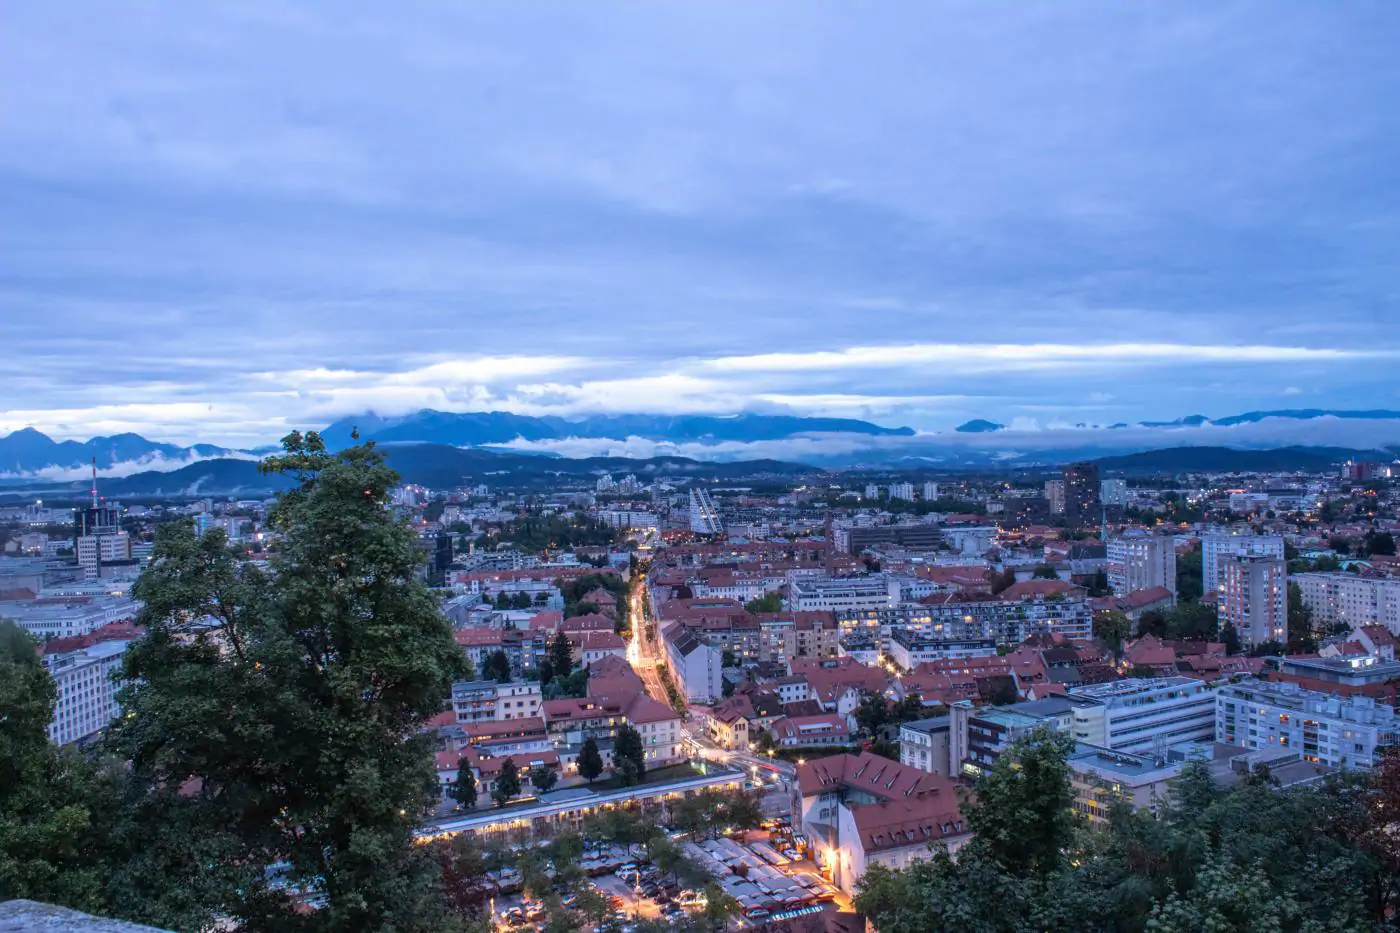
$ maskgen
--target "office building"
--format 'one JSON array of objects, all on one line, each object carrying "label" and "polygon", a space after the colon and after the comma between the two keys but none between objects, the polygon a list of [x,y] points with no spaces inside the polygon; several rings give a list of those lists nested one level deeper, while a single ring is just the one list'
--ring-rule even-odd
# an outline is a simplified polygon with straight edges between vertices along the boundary
[{"label": "office building", "polygon": [[1176,552],[1173,538],[1168,536],[1156,536],[1138,533],[1121,535],[1110,539],[1107,546],[1107,574],[1110,587],[1115,595],[1124,596],[1137,591],[1161,587],[1174,594],[1176,590]]},{"label": "office building", "polygon": [[911,548],[936,548],[944,539],[943,530],[937,525],[922,523],[906,523],[893,525],[880,525],[863,527],[835,528],[833,532],[834,543],[839,551],[857,556],[869,548],[885,545],[894,545]]},{"label": "office building", "polygon": [[1099,522],[1101,518],[1100,479],[1099,469],[1096,464],[1087,462],[1068,465],[1063,468],[1065,516],[1071,521],[1082,524]]},{"label": "office building", "polygon": [[1287,638],[1287,580],[1286,565],[1282,557],[1234,556],[1219,561],[1220,576],[1218,590],[1217,614],[1220,626],[1232,625],[1243,645],[1254,645],[1269,641],[1284,642]]},{"label": "office building", "polygon": [[1046,699],[1008,705],[977,708],[968,700],[959,700],[949,707],[948,774],[974,780],[989,770],[1003,753],[1022,737],[1042,727],[1057,732],[1068,734],[1072,726],[1074,706],[1066,697],[1051,697]]},{"label": "office building", "polygon": [[1147,753],[1183,742],[1210,741],[1215,733],[1215,705],[1213,689],[1204,682],[1186,677],[1136,678],[1071,688],[1069,696],[1073,709],[1072,737],[1078,742],[1133,753]]},{"label": "office building", "polygon": [[1306,689],[1294,683],[1278,683],[1250,680],[1221,687],[1216,695],[1215,740],[1252,749],[1287,748],[1301,752],[1304,760],[1332,767],[1369,770],[1379,761],[1385,749],[1400,743],[1400,716],[1394,708],[1364,696],[1340,697]]},{"label": "office building", "polygon": [[1106,506],[1126,506],[1128,502],[1128,489],[1126,479],[1103,479],[1100,484],[1100,499],[1102,504]]},{"label": "office building", "polygon": [[1218,592],[1220,584],[1221,562],[1227,558],[1245,556],[1272,557],[1282,559],[1284,555],[1284,542],[1281,536],[1271,535],[1237,534],[1220,531],[1206,534],[1201,538],[1203,588],[1205,593]]},{"label": "office building", "polygon": [[119,686],[111,676],[121,668],[123,654],[131,640],[108,640],[70,651],[46,655],[42,661],[54,681],[57,694],[53,717],[48,730],[50,740],[61,745],[92,739],[104,730],[121,712],[115,697]]}]

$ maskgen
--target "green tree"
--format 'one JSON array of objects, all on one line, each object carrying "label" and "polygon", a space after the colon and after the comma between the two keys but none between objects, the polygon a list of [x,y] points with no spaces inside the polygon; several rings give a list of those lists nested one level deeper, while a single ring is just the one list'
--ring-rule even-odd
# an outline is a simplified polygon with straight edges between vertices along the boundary
[{"label": "green tree", "polygon": [[[630,761],[635,765],[634,781],[639,782],[645,774],[645,753],[643,741],[639,732],[632,725],[624,724],[618,728],[614,745],[614,759],[615,767],[620,767],[623,762]],[[632,783],[625,780],[624,783]]]},{"label": "green tree", "polygon": [[763,595],[748,601],[745,605],[746,610],[753,614],[774,613],[782,611],[783,605],[781,594],[776,591],[767,591]]},{"label": "green tree", "polygon": [[509,683],[512,679],[512,673],[509,659],[504,650],[498,649],[489,653],[482,667],[482,675],[485,679],[494,680],[499,683]]},{"label": "green tree", "polygon": [[1048,564],[1040,564],[1033,570],[1033,578],[1049,580],[1058,579],[1058,575],[1054,567]]},{"label": "green tree", "polygon": [[965,809],[967,823],[977,845],[1008,874],[1017,877],[1046,877],[1062,866],[1073,839],[1075,820],[1071,807],[1074,795],[1065,758],[1073,743],[1064,735],[1041,726],[1013,745],[976,784],[976,802]]},{"label": "green tree", "polygon": [[861,700],[854,712],[855,719],[861,732],[869,736],[875,736],[882,727],[891,721],[889,702],[879,694],[867,693]]},{"label": "green tree", "polygon": [[1304,602],[1301,590],[1297,583],[1288,583],[1287,588],[1287,642],[1286,649],[1288,653],[1309,653],[1317,650],[1316,638],[1313,629],[1313,614],[1311,608]]},{"label": "green tree", "polygon": [[1367,555],[1396,556],[1396,543],[1393,536],[1389,532],[1371,531],[1365,535],[1363,547]]},{"label": "green tree", "polygon": [[[444,906],[431,854],[413,845],[414,831],[438,799],[430,736],[421,730],[461,672],[462,656],[436,598],[421,580],[421,555],[413,530],[386,507],[398,478],[372,444],[329,454],[318,435],[293,433],[261,468],[293,481],[268,517],[279,537],[268,576],[236,559],[218,532],[197,538],[188,523],[169,523],[159,528],[153,560],[133,589],[147,635],[127,648],[123,662],[122,716],[109,735],[109,747],[129,763],[113,844],[122,859],[107,878],[114,914],[180,928],[206,927],[215,915],[228,915],[248,930],[439,930]],[[316,890],[324,905],[312,915],[298,914],[288,889]],[[275,879],[264,870],[274,863],[282,869]]]},{"label": "green tree", "polygon": [[498,807],[502,807],[521,792],[521,785],[518,769],[512,758],[506,757],[502,764],[501,770],[496,780],[492,793],[493,800]]},{"label": "green tree", "polygon": [[518,610],[525,610],[530,609],[532,605],[532,601],[528,593],[522,591],[514,594],[511,600],[511,608]]},{"label": "green tree", "polygon": [[1121,657],[1122,648],[1125,641],[1132,636],[1133,621],[1125,614],[1116,609],[1104,612],[1096,613],[1093,618],[1093,635],[1113,652],[1115,659]]},{"label": "green tree", "polygon": [[91,857],[93,776],[77,753],[51,745],[47,730],[52,720],[57,692],[54,681],[40,663],[35,642],[14,622],[0,619],[0,899],[18,897],[53,902],[91,911],[99,907],[102,879]]},{"label": "green tree", "polygon": [[1176,586],[1178,601],[1193,602],[1203,598],[1202,550],[1198,547],[1177,557],[1176,568]]},{"label": "green tree", "polygon": [[573,648],[565,633],[561,629],[554,637],[549,644],[548,661],[556,677],[567,676],[574,668]]},{"label": "green tree", "polygon": [[456,777],[449,790],[449,796],[465,809],[475,808],[477,801],[477,781],[467,758],[463,757],[460,761]]},{"label": "green tree", "polygon": [[577,762],[579,775],[591,783],[604,771],[604,764],[596,741],[593,736],[589,736],[585,741],[580,751]]},{"label": "green tree", "polygon": [[529,777],[531,783],[539,793],[547,793],[554,787],[558,779],[558,775],[553,769],[543,766],[539,766],[531,770]]}]

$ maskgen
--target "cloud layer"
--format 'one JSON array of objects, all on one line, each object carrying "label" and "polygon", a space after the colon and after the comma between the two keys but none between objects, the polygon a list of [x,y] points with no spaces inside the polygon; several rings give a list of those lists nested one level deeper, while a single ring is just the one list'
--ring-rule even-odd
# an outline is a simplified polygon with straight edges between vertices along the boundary
[{"label": "cloud layer", "polygon": [[157,2],[16,5],[0,31],[0,355],[5,372],[0,431],[31,425],[63,438],[132,430],[169,440],[250,445],[351,412],[501,408],[530,413],[780,410],[872,418],[937,431],[971,417],[1112,422],[1288,406],[1395,407],[1400,278],[1391,253],[1400,231],[1400,77],[1388,4],[1064,4],[886,3],[879,12],[833,2],[510,5],[347,2],[321,11],[262,0],[227,5]]}]

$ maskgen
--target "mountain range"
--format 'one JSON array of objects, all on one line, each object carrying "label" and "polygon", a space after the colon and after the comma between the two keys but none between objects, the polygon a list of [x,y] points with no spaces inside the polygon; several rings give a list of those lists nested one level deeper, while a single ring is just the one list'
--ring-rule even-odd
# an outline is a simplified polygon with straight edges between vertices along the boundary
[{"label": "mountain range", "polygon": [[[1261,450],[1327,447],[1389,460],[1388,445],[1400,444],[1400,410],[1291,409],[1253,412],[1212,419],[1199,414],[1167,421],[1090,425],[1011,425],[975,418],[946,433],[918,433],[907,427],[886,427],[865,420],[760,414],[675,416],[630,414],[571,419],[492,412],[455,413],[427,410],[393,418],[367,414],[339,419],[321,432],[332,450],[350,445],[353,433],[387,447],[427,446],[450,473],[469,473],[486,468],[487,461],[464,461],[464,455],[526,457],[536,463],[532,469],[570,470],[558,461],[602,462],[596,458],[625,458],[630,462],[784,462],[828,469],[946,469],[1049,466],[1073,460],[1124,456],[1171,447]],[[245,469],[230,462],[255,460],[267,450],[237,450],[206,444],[180,446],[126,434],[75,441],[55,441],[31,427],[0,438],[0,486],[32,485],[37,481],[64,482],[86,478],[95,460],[100,475],[111,479],[149,472],[181,473],[171,480],[186,488],[202,476],[235,482]],[[498,469],[526,470],[518,459],[489,461]],[[229,462],[202,473],[187,468],[216,460]],[[396,451],[401,463],[415,455]]]}]

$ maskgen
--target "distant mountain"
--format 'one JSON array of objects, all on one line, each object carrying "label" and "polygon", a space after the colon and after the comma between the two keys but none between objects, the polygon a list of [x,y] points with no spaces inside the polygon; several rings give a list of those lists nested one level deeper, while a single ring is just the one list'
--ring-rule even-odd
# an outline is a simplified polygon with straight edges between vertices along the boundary
[{"label": "distant mountain", "polygon": [[1279,418],[1299,420],[1309,420],[1326,417],[1353,420],[1393,420],[1400,419],[1400,411],[1380,409],[1368,410],[1293,409],[1292,409],[1269,411],[1255,411],[1233,416],[1212,420],[1211,423],[1218,426],[1229,426],[1238,424],[1255,423],[1268,418]]},{"label": "distant mountain", "polygon": [[[398,471],[403,481],[437,489],[475,483],[522,485],[547,485],[561,477],[584,477],[605,472],[621,474],[632,473],[649,480],[661,477],[727,479],[766,476],[793,476],[820,472],[807,465],[773,460],[709,462],[679,457],[563,459],[511,453],[495,453],[438,444],[383,444],[389,465]],[[269,495],[291,487],[291,482],[282,476],[260,474],[257,462],[243,459],[210,459],[167,472],[149,471],[102,481],[102,493],[110,498],[223,495],[250,497]],[[82,481],[29,485],[26,490],[47,493],[82,492]]]},{"label": "distant mountain", "polygon": [[105,437],[95,437],[85,442],[69,441],[56,442],[34,428],[25,428],[0,438],[0,473],[21,476],[33,475],[42,471],[70,470],[90,467],[94,459],[99,470],[108,470],[123,464],[146,461],[187,461],[227,455],[234,452],[228,449],[204,444],[187,447],[151,441],[136,434],[129,433]]},{"label": "distant mountain", "polygon": [[781,440],[803,435],[840,433],[884,437],[909,437],[916,433],[910,427],[890,428],[855,419],[817,418],[781,415],[743,414],[732,416],[679,415],[610,415],[571,420],[551,416],[538,418],[505,412],[448,413],[426,409],[407,416],[384,418],[371,414],[340,419],[321,432],[330,447],[338,449],[351,445],[351,431],[357,429],[361,438],[387,443],[428,443],[467,447],[504,444],[519,439],[534,441],[571,438],[593,438],[623,441],[633,437],[662,442],[687,443],[751,442]]},{"label": "distant mountain", "polygon": [[989,433],[1004,430],[1006,425],[982,419],[974,419],[959,425],[955,430],[960,433]]},{"label": "distant mountain", "polygon": [[1329,447],[1291,447],[1261,450],[1245,450],[1221,447],[1177,447],[1096,459],[1101,470],[1134,473],[1233,472],[1325,472],[1350,459],[1375,459],[1378,452]]}]

